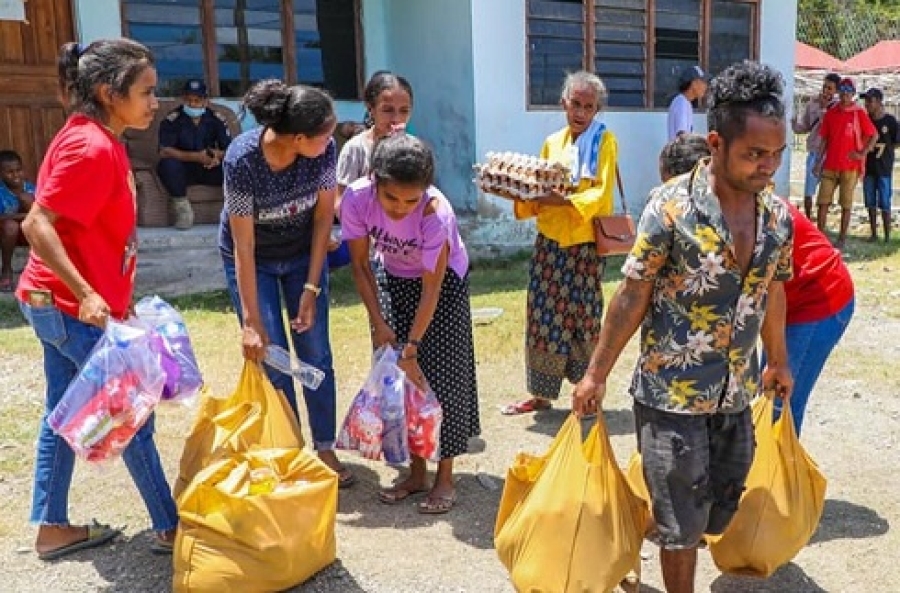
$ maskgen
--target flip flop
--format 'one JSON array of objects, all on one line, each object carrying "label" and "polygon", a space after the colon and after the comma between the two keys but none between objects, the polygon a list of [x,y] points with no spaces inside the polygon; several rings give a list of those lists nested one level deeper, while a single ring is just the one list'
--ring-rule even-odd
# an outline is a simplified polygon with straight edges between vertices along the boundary
[{"label": "flip flop", "polygon": [[380,502],[389,505],[396,505],[411,497],[427,492],[428,488],[413,489],[395,488],[379,491],[378,496]]},{"label": "flip flop", "polygon": [[457,500],[457,496],[455,492],[454,494],[447,496],[430,496],[418,505],[418,513],[428,515],[436,515],[445,514],[454,508]]},{"label": "flip flop", "polygon": [[111,528],[110,526],[98,524],[96,521],[92,524],[87,526],[88,534],[86,538],[61,547],[56,549],[38,553],[38,558],[43,561],[50,561],[58,559],[75,552],[100,546],[110,542],[121,534],[120,530]]},{"label": "flip flop", "polygon": [[174,547],[174,541],[171,542],[163,539],[158,535],[156,535],[150,547],[151,553],[158,555],[172,555]]},{"label": "flip flop", "polygon": [[501,414],[510,416],[519,415],[552,409],[552,404],[548,401],[544,404],[536,404],[537,400],[533,398],[512,403],[500,408]]},{"label": "flip flop", "polygon": [[338,485],[339,489],[344,489],[349,487],[355,484],[356,480],[356,476],[347,467],[343,467],[337,472],[338,476]]}]

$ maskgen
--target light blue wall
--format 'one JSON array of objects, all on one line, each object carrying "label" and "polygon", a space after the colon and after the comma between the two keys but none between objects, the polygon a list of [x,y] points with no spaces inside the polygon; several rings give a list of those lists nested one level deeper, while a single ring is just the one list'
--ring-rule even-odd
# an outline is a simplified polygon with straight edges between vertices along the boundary
[{"label": "light blue wall", "polygon": [[434,148],[437,163],[437,184],[459,212],[474,211],[477,204],[477,194],[471,181],[475,142],[474,70],[472,49],[471,0],[383,0],[385,20],[380,32],[385,36],[387,49],[384,65],[378,65],[367,59],[368,72],[386,67],[408,78],[414,90],[415,102],[411,125],[415,133]]},{"label": "light blue wall", "polygon": [[[529,109],[527,105],[526,18],[524,0],[476,0],[472,3],[473,61],[476,66],[474,82],[476,113],[476,156],[483,159],[485,151],[506,150],[535,154],[548,134],[566,125],[561,109]],[[659,183],[657,155],[666,142],[666,110],[623,110],[611,108],[603,115],[607,126],[616,134],[619,145],[619,164],[631,212],[640,212],[650,190]],[[761,11],[760,59],[781,71],[787,81],[792,80],[797,0],[763,0]],[[514,221],[509,201],[498,197],[480,194],[478,198],[479,223],[472,227],[467,238],[470,243],[485,245],[525,245],[533,241],[533,225]],[[791,156],[787,154],[775,180],[779,192],[787,196]],[[696,114],[695,129],[706,130],[705,114]]]}]

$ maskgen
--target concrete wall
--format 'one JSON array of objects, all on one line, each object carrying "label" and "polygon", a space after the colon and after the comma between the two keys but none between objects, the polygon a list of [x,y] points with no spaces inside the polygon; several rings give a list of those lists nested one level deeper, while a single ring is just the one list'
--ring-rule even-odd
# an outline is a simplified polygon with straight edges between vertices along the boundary
[{"label": "concrete wall", "polygon": [[380,31],[386,38],[387,52],[384,65],[377,65],[367,58],[367,73],[386,67],[408,78],[414,90],[415,101],[411,124],[415,134],[431,144],[435,151],[437,168],[437,184],[452,202],[459,213],[474,212],[477,195],[472,181],[472,165],[475,161],[475,109],[472,82],[474,78],[471,27],[471,0],[383,0],[385,22]]},{"label": "concrete wall", "polygon": [[[566,124],[561,109],[527,110],[525,4],[520,0],[474,0],[472,4],[475,116],[475,152],[479,160],[488,150],[511,150],[537,154],[545,136]],[[620,150],[619,163],[630,208],[638,212],[648,193],[658,181],[657,154],[666,141],[666,110],[609,110],[604,114],[605,123],[617,136]],[[789,83],[793,69],[796,14],[796,0],[763,0],[762,15],[761,60],[784,72]],[[513,222],[508,202],[500,198],[478,195],[479,220],[469,230],[469,242],[483,245],[506,246],[529,243],[533,236],[533,225]],[[776,180],[779,191],[786,192],[788,186],[790,155],[786,155]],[[706,118],[702,114],[695,117],[695,130],[706,131]]]}]

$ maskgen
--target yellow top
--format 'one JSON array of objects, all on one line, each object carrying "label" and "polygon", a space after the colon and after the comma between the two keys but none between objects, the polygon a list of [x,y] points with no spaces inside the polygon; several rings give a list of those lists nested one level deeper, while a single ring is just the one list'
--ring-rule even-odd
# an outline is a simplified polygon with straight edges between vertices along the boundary
[{"label": "yellow top", "polygon": [[[514,213],[518,220],[537,216],[537,230],[546,237],[559,243],[561,248],[595,241],[591,219],[599,215],[610,215],[613,211],[613,193],[616,181],[617,141],[613,133],[607,129],[602,136],[599,153],[596,179],[582,177],[575,192],[568,196],[570,205],[540,205],[535,201],[515,201]],[[570,155],[572,139],[568,126],[546,138],[541,151],[540,157],[573,166]]]}]

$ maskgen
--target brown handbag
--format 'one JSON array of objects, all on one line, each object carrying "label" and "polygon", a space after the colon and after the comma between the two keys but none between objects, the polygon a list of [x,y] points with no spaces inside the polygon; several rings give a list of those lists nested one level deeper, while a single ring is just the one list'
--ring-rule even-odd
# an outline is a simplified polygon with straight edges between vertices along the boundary
[{"label": "brown handbag", "polygon": [[622,206],[622,213],[605,216],[599,216],[592,218],[597,252],[601,256],[629,254],[636,238],[636,233],[634,221],[628,213],[621,178],[618,167],[616,165],[616,180]]}]

